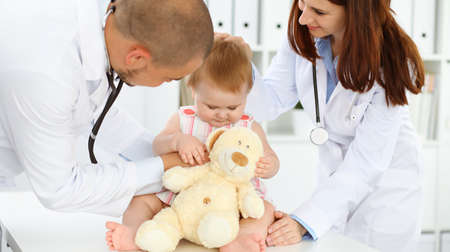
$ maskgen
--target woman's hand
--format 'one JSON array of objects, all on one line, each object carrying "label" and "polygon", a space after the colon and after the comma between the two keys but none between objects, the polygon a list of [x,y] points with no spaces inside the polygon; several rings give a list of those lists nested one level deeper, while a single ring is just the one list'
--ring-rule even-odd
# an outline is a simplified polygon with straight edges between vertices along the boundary
[{"label": "woman's hand", "polygon": [[214,38],[217,39],[221,39],[233,41],[238,44],[244,48],[247,55],[249,59],[252,59],[253,53],[249,45],[245,41],[242,37],[238,36],[233,36],[229,34],[225,33],[219,33],[215,32],[214,34]]},{"label": "woman's hand", "polygon": [[306,229],[296,221],[286,214],[277,210],[274,214],[275,218],[275,222],[269,226],[268,235],[266,241],[269,246],[283,246],[290,245],[301,242],[303,236],[307,233]]},{"label": "woman's hand", "polygon": [[176,144],[176,149],[178,152],[181,159],[186,163],[193,165],[197,164],[201,165],[208,161],[206,153],[206,146],[197,138],[193,136],[180,133],[177,137]]}]

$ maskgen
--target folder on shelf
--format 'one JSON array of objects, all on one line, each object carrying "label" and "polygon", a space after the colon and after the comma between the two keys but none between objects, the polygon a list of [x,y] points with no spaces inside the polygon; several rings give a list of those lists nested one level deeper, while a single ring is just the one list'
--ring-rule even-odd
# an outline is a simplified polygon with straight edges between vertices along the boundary
[{"label": "folder on shelf", "polygon": [[235,35],[242,36],[246,42],[250,44],[253,47],[259,44],[259,4],[260,0],[236,0],[235,2],[234,15],[234,31]]},{"label": "folder on shelf", "polygon": [[263,13],[262,17],[262,42],[268,50],[277,51],[281,43],[281,40],[287,36],[287,30],[289,15],[291,7],[291,0],[266,0],[262,2],[262,9]]},{"label": "folder on shelf", "polygon": [[394,16],[396,20],[402,28],[408,35],[412,37],[413,27],[413,4],[414,0],[392,0],[391,3],[391,9],[395,12]]},{"label": "folder on shelf", "polygon": [[434,52],[435,35],[436,7],[436,0],[414,0],[413,31],[413,39],[417,45],[421,54],[423,55],[428,54],[433,54]]},{"label": "folder on shelf", "polygon": [[232,12],[233,0],[208,0],[208,5],[211,17],[215,32],[227,33],[231,34],[233,33],[232,26]]},{"label": "folder on shelf", "polygon": [[411,120],[419,136],[424,139],[432,140],[436,139],[438,115],[438,101],[436,81],[437,77],[435,73],[426,73],[425,78],[425,84],[422,90],[422,93],[418,95],[410,95],[408,98],[410,113]]}]

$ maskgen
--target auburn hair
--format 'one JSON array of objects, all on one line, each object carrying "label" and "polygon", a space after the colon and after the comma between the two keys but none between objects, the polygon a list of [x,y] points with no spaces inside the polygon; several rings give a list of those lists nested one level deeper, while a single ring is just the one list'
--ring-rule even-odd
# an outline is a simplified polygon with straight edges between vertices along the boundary
[{"label": "auburn hair", "polygon": [[236,42],[219,38],[215,39],[210,53],[201,67],[191,74],[187,82],[187,85],[194,89],[198,86],[199,82],[203,81],[209,85],[213,85],[218,88],[224,91],[236,93],[240,92],[244,85],[248,85],[247,88],[248,93],[253,85],[252,67],[251,60],[244,47]]},{"label": "auburn hair", "polygon": [[[420,93],[424,82],[424,65],[415,43],[398,24],[393,17],[390,7],[390,0],[328,0],[333,3],[344,7],[346,15],[346,26],[343,38],[344,42],[340,51],[337,69],[337,75],[343,87],[361,93],[368,91],[373,87],[375,81],[385,89],[387,105],[403,105],[408,104],[406,90],[416,94]],[[320,57],[317,52],[313,38],[306,25],[300,25],[298,21],[302,13],[298,6],[298,0],[294,0],[290,13],[288,28],[288,38],[293,51],[315,64],[316,59]]]}]

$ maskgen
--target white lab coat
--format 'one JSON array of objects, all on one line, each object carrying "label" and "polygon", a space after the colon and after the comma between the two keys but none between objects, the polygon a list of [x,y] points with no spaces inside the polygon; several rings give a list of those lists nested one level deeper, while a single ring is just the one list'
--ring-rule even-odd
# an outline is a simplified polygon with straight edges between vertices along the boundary
[{"label": "white lab coat", "polygon": [[99,159],[99,164],[93,165],[76,158],[76,141],[80,136],[85,138],[84,147],[87,151],[87,139],[94,121],[103,109],[109,92],[105,72],[107,65],[102,21],[109,0],[72,0],[12,1],[0,0],[0,5],[5,11],[0,18],[0,177],[9,178],[25,171],[37,196],[46,207],[63,211],[84,211],[118,216],[123,213],[134,195],[159,191],[161,187],[162,163],[159,157],[152,157],[151,143],[152,138],[145,129],[127,115],[115,108],[110,110],[99,132],[96,142],[95,149],[103,147],[108,152],[122,155],[137,162],[130,162],[118,157],[112,161],[106,163]]},{"label": "white lab coat", "polygon": [[[368,92],[361,94],[343,88],[339,83],[326,104],[327,73],[323,62],[320,58],[317,62],[318,91],[321,121],[329,134],[329,142],[319,147],[318,182],[317,187],[311,198],[302,204],[292,213],[308,225],[318,238],[331,228],[383,251],[414,251],[420,228],[421,198],[421,166],[418,140],[410,122],[407,106],[387,107],[384,89],[377,84]],[[315,119],[315,108],[313,88],[312,66],[310,62],[294,53],[286,38],[262,80],[257,76],[254,87],[248,99],[248,110],[259,120],[272,120],[293,107],[300,100],[311,119]]]}]

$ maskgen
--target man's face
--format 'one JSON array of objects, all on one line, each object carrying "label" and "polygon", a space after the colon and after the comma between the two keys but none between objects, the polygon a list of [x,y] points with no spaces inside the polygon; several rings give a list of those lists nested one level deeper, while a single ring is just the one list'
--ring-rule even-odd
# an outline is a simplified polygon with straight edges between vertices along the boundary
[{"label": "man's face", "polygon": [[180,79],[196,70],[198,68],[203,64],[203,57],[197,56],[192,59],[184,65],[176,67],[164,66],[155,65],[149,60],[145,67],[141,68],[137,70],[133,70],[115,69],[123,81],[130,85],[155,87],[160,86],[162,83]]}]

